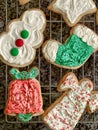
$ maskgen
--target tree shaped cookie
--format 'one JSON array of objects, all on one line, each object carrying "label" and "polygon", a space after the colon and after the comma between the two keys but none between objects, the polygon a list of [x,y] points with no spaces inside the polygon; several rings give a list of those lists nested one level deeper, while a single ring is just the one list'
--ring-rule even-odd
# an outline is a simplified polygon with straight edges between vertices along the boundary
[{"label": "tree shaped cookie", "polygon": [[29,2],[31,0],[19,0],[20,5],[23,5]]},{"label": "tree shaped cookie", "polygon": [[[47,109],[42,116],[43,121],[52,129],[55,130],[73,130],[81,117],[88,103],[88,109],[90,112],[94,112],[98,107],[98,96],[98,92],[92,92],[93,88],[93,86],[92,82],[88,79],[85,78],[79,81],[79,83],[74,73],[69,73],[65,75],[58,85],[58,90],[61,91],[65,91],[65,93],[61,95],[61,97],[56,100],[53,104],[52,103],[48,109],[47,107]],[[96,101],[94,101],[95,99]]]},{"label": "tree shaped cookie", "polygon": [[48,7],[48,9],[53,11],[57,13],[62,15],[65,21],[69,26],[73,26],[77,23],[78,23],[79,20],[85,15],[96,12],[96,6],[94,2],[92,1],[94,0],[53,0],[53,1]]},{"label": "tree shaped cookie", "polygon": [[64,44],[62,44],[57,41],[51,39],[45,42],[42,49],[44,57],[46,58],[46,60],[55,65],[59,67],[71,69],[76,69],[81,67],[88,59],[92,54],[94,52],[97,50],[98,50],[98,35],[93,31],[87,27],[79,24],[72,28],[71,33],[69,37]]},{"label": "tree shaped cookie", "polygon": [[42,114],[44,112],[42,107],[43,105],[43,103],[41,93],[41,88],[38,80],[35,79],[35,77],[39,74],[39,70],[35,67],[33,68],[28,72],[24,71],[20,72],[16,69],[14,68],[10,70],[10,74],[13,76],[14,80],[10,82],[9,87],[8,100],[6,104],[5,110],[4,112],[6,115],[15,116],[20,120],[23,122],[28,122],[33,116],[37,116]]},{"label": "tree shaped cookie", "polygon": [[18,19],[14,20],[8,25],[7,30],[7,31],[0,36],[0,59],[5,63],[11,66],[18,67],[23,67],[28,65],[33,62],[34,59],[36,54],[36,49],[40,47],[43,41],[43,32],[45,28],[46,22],[45,16],[43,12],[41,10],[37,9],[31,9],[31,10],[24,11],[26,12]]}]

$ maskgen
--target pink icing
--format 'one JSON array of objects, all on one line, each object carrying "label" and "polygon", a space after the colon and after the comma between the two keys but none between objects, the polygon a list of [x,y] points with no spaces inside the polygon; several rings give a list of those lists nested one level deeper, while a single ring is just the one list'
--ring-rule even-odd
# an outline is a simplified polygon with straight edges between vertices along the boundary
[{"label": "pink icing", "polygon": [[30,113],[34,114],[41,111],[42,109],[42,100],[40,92],[40,86],[37,80],[35,79],[30,79],[26,80],[15,80],[11,82],[9,89],[9,98],[6,105],[5,112],[7,114],[23,114]]}]

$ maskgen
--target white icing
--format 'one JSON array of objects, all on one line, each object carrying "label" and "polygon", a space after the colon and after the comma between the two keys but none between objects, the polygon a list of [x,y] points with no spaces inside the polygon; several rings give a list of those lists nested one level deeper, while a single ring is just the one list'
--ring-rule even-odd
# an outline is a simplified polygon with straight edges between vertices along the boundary
[{"label": "white icing", "polygon": [[56,9],[60,10],[61,11],[67,15],[67,17],[70,22],[70,23],[74,24],[80,15],[82,15],[87,12],[97,7],[95,5],[93,1],[94,0],[55,0],[57,1],[53,4],[53,8]]},{"label": "white icing", "polygon": [[83,41],[87,43],[87,44],[91,46],[95,49],[98,48],[98,38],[97,34],[95,34],[92,30],[85,26],[81,25],[78,25],[74,28],[73,33],[74,34],[80,37],[80,39],[81,37]]},{"label": "white icing", "polygon": [[[42,35],[43,30],[42,30],[45,25],[45,19],[41,11],[36,10],[32,10],[30,11],[26,11],[23,16],[21,20],[16,21],[12,22],[9,26],[9,32],[5,34],[0,37],[0,54],[4,59],[5,60],[10,63],[12,63],[16,65],[23,65],[28,63],[32,60],[34,59],[36,51],[35,48],[40,45],[43,40],[43,33]],[[17,47],[19,51],[19,53],[18,55],[14,57],[15,56],[11,56],[10,51],[13,47],[16,47],[15,42],[16,40],[21,38],[22,39],[20,35],[20,32],[23,30],[28,30],[29,34],[29,37],[27,39],[23,39],[24,43],[25,44],[21,47]]]},{"label": "white icing", "polygon": [[92,93],[89,101],[88,104],[91,114],[92,113],[97,109],[98,109],[98,93],[93,93],[93,95]]},{"label": "white icing", "polygon": [[[48,113],[44,118],[44,121],[49,125],[51,129],[60,130],[60,129],[65,130],[73,130],[76,125],[77,124],[85,109],[88,101],[89,101],[90,97],[90,94],[92,90],[93,89],[92,84],[89,80],[83,80],[79,86],[76,82],[76,87],[77,89],[72,90],[70,91],[62,98],[60,102],[59,102],[55,105],[54,106]],[[74,79],[69,79],[71,80],[70,83],[71,84],[73,84],[73,81],[75,81],[75,79],[73,76]],[[66,77],[66,83],[67,81],[69,82]],[[67,89],[67,86],[69,83],[67,83],[66,86]],[[70,75],[69,76],[70,78]],[[71,82],[72,80],[72,83]],[[78,88],[77,87],[78,85]]]},{"label": "white icing", "polygon": [[51,61],[52,62],[54,62],[56,58],[56,54],[58,50],[58,42],[54,41],[50,41],[52,40],[48,41],[46,45],[44,46],[43,51],[44,55],[46,58],[47,59]]},{"label": "white icing", "polygon": [[[77,86],[78,87],[75,77],[74,79],[74,75],[70,74],[69,74],[66,79],[60,86],[60,90],[64,90],[69,89],[76,90]],[[71,82],[70,83],[70,81],[71,81]]]},{"label": "white icing", "polygon": [[[13,47],[16,47],[16,45],[12,43],[14,43],[14,38],[13,40],[10,36],[9,38],[9,35],[3,35],[2,39],[1,37],[0,40],[3,41],[1,42],[5,44],[1,45],[0,43],[0,47],[1,51],[0,52],[4,59],[8,61],[8,62],[13,64],[14,63],[17,65],[23,65],[30,62],[30,61],[34,59],[36,51],[36,50],[29,45],[28,46],[26,45],[22,47],[18,48],[19,52],[18,56],[15,57],[11,56],[10,51]],[[6,42],[5,43],[5,39],[10,39]]]}]

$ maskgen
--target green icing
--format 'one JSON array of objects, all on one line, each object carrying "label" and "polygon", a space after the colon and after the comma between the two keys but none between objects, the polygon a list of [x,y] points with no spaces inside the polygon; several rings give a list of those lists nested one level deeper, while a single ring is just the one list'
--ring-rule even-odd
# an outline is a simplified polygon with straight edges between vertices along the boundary
[{"label": "green icing", "polygon": [[66,44],[62,45],[59,44],[58,47],[58,49],[55,62],[57,64],[65,66],[74,67],[78,66],[82,64],[87,60],[94,50],[95,49],[90,46],[86,44],[88,43],[83,42],[82,39],[77,36],[73,34],[74,35],[71,35],[69,39],[68,39]]},{"label": "green icing", "polygon": [[30,113],[28,114],[18,114],[17,117],[19,120],[23,122],[27,122],[31,120],[33,115]]},{"label": "green icing", "polygon": [[29,72],[24,71],[20,72],[15,68],[14,68],[10,70],[10,74],[12,75],[14,79],[25,79],[34,78],[39,74],[39,70],[35,67],[36,68],[32,68]]},{"label": "green icing", "polygon": [[39,74],[39,70],[35,67],[36,68],[32,68],[29,73],[29,76],[30,78],[34,78]]},{"label": "green icing", "polygon": [[19,52],[17,48],[13,48],[10,50],[10,54],[13,56],[17,56]]},{"label": "green icing", "polygon": [[30,33],[26,30],[22,30],[20,34],[23,39],[24,39],[28,38],[29,34]]}]

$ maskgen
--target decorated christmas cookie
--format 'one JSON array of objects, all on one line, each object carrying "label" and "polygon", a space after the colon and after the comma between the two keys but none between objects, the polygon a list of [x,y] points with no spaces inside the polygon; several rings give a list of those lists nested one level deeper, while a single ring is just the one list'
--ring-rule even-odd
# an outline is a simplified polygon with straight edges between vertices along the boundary
[{"label": "decorated christmas cookie", "polygon": [[42,116],[43,121],[52,129],[55,130],[73,130],[81,117],[87,105],[88,105],[90,112],[94,112],[98,107],[98,92],[92,92],[93,88],[93,84],[89,79],[85,78],[81,80],[80,79],[79,83],[76,77],[73,73],[69,73],[65,75],[58,85],[58,90],[61,91],[65,91],[65,93],[60,96],[62,97],[59,98],[48,108],[47,109]]},{"label": "decorated christmas cookie", "polygon": [[26,12],[18,19],[14,20],[8,25],[7,30],[7,31],[0,36],[0,59],[5,63],[11,66],[18,67],[23,67],[29,65],[34,60],[36,53],[36,49],[40,47],[43,41],[43,32],[45,28],[46,22],[45,16],[43,12],[41,10],[37,9],[31,9],[31,10],[24,11]]},{"label": "decorated christmas cookie", "polygon": [[39,83],[38,80],[35,79],[35,77],[39,74],[39,70],[35,67],[33,68],[28,72],[24,71],[20,72],[16,69],[14,68],[10,70],[10,74],[13,76],[14,80],[10,82],[9,86],[8,101],[7,101],[4,113],[7,115],[14,116],[16,116],[20,121],[24,122],[28,122],[33,116],[37,116],[42,114],[44,112],[42,107],[43,105],[43,103],[41,93],[41,88]]},{"label": "decorated christmas cookie", "polygon": [[29,2],[31,0],[19,0],[20,5],[23,5]]},{"label": "decorated christmas cookie", "polygon": [[69,37],[64,44],[62,44],[57,41],[51,39],[45,42],[44,46],[43,44],[43,49],[42,49],[44,57],[46,58],[46,60],[55,65],[59,67],[71,69],[76,69],[82,66],[88,59],[92,54],[94,51],[98,50],[98,35],[93,31],[87,27],[79,24],[72,28],[71,33]]},{"label": "decorated christmas cookie", "polygon": [[81,18],[86,15],[89,14],[96,12],[96,6],[94,2],[92,1],[94,0],[53,0],[53,1],[48,7],[48,9],[54,11],[54,12],[62,15],[65,21],[69,26],[73,26],[77,23],[78,23]]}]

